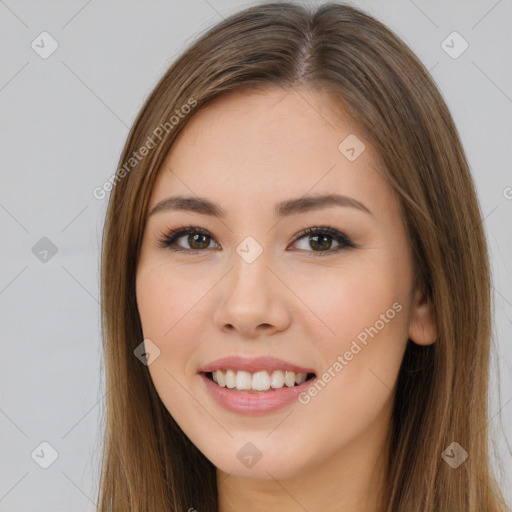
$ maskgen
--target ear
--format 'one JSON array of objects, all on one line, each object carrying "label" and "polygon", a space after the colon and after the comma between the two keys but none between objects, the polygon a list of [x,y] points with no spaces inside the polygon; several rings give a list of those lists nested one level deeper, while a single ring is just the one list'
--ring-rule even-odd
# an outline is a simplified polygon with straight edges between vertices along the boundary
[{"label": "ear", "polygon": [[435,342],[437,338],[437,327],[435,321],[432,307],[425,295],[420,289],[416,289],[411,307],[408,335],[413,342],[419,345],[429,345]]}]

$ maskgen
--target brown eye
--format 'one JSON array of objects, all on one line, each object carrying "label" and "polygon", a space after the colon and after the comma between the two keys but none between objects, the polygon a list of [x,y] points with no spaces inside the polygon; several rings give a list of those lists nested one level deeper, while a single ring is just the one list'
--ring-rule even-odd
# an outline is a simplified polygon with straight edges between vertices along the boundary
[{"label": "brown eye", "polygon": [[[172,231],[161,238],[159,246],[163,248],[169,248],[174,251],[195,252],[204,250],[210,248],[210,243],[213,239],[208,232],[199,228],[191,227],[187,227]],[[181,238],[184,241],[180,242]]]},{"label": "brown eye", "polygon": [[[335,229],[328,227],[310,227],[300,232],[295,238],[294,246],[304,238],[304,245],[300,250],[312,253],[312,255],[317,256],[332,254],[344,249],[357,248],[345,234]],[[210,246],[213,239],[209,232],[200,228],[190,226],[171,231],[160,238],[159,246],[163,248],[168,248],[176,252],[198,253],[208,249],[219,248],[217,244],[213,247]],[[333,243],[338,244],[333,247]]]},{"label": "brown eye", "polygon": [[[356,247],[346,235],[330,227],[312,227],[304,230],[296,236],[294,245],[297,245],[297,242],[305,239],[304,247],[298,249],[314,253],[314,255],[322,255],[326,253],[331,254],[347,248],[354,248]],[[334,241],[338,245],[331,249]],[[313,249],[312,252],[309,248]]]},{"label": "brown eye", "polygon": [[[203,249],[208,248],[209,244],[209,239],[208,235],[200,234],[188,234],[186,239],[191,248],[196,249]],[[182,237],[178,237],[178,239],[180,238]]]}]

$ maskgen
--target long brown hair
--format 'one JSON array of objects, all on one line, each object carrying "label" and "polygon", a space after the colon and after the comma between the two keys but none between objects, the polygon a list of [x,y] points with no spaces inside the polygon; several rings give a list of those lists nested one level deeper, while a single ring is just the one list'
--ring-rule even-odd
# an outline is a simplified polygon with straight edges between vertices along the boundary
[{"label": "long brown hair", "polygon": [[[242,87],[302,87],[331,94],[361,126],[381,156],[389,184],[396,194],[413,251],[415,275],[433,308],[439,336],[434,344],[423,348],[409,340],[399,374],[393,410],[385,511],[430,512],[493,512],[507,509],[492,473],[488,451],[487,402],[491,332],[490,271],[481,215],[469,167],[449,110],[425,67],[403,42],[384,25],[359,9],[334,2],[312,7],[280,2],[259,4],[234,14],[208,30],[173,63],[145,102],[129,134],[112,185],[103,235],[101,278],[102,321],[107,393],[103,460],[99,496],[100,512],[218,510],[215,468],[190,441],[163,406],[146,368],[133,353],[143,338],[135,297],[135,277],[149,198],[155,176],[178,133],[198,111],[221,94]],[[442,452],[455,440],[470,456],[455,470],[441,458]]]}]

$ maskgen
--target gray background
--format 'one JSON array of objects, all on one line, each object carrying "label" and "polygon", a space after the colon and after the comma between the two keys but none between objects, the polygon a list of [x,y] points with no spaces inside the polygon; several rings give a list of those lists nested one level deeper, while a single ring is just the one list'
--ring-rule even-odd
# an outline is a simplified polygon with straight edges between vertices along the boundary
[{"label": "gray background", "polygon": [[[194,0],[188,2],[71,0],[47,2],[0,0],[0,131],[1,178],[0,199],[0,232],[1,240],[0,297],[1,358],[0,379],[0,512],[94,511],[101,440],[100,422],[104,405],[98,295],[99,247],[107,200],[96,200],[91,191],[105,182],[115,170],[129,127],[147,95],[177,54],[203,30],[252,1]],[[510,170],[512,123],[512,0],[451,1],[404,0],[380,1],[353,1],[380,19],[406,41],[433,74],[457,123],[476,181],[492,258],[496,314],[491,400],[490,424],[498,439],[497,450],[503,460],[501,479],[511,499],[512,463],[510,448],[512,437],[512,281],[511,262],[512,174]],[[30,46],[46,30],[58,43],[58,49],[45,60]],[[448,37],[456,30],[470,46],[456,59],[445,51],[450,44],[452,53],[462,50],[462,40]],[[52,449],[39,443],[47,441],[59,455],[46,470],[39,465],[51,462]],[[45,52],[50,48],[50,39],[44,39]]]}]

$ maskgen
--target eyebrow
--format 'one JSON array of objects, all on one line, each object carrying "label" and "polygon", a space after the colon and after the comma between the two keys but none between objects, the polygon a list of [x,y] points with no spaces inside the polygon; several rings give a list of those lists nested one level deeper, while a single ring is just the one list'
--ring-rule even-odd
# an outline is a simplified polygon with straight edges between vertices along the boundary
[{"label": "eyebrow", "polygon": [[[274,211],[276,217],[281,218],[290,216],[296,214],[303,214],[311,211],[335,206],[342,207],[350,207],[358,209],[373,216],[371,211],[362,203],[351,197],[338,194],[328,194],[324,195],[304,196],[299,198],[287,200],[277,204]],[[162,200],[153,207],[148,216],[148,218],[160,212],[172,210],[187,211],[220,218],[225,220],[226,212],[220,205],[216,204],[205,198],[188,196],[172,196]]]}]

